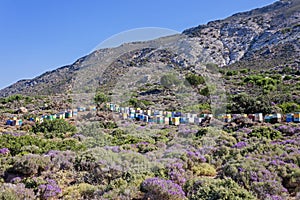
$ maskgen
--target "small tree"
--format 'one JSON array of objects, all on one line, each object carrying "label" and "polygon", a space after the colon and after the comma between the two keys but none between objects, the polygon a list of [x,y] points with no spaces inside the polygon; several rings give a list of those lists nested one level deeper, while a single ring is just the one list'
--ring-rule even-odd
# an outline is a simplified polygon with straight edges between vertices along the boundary
[{"label": "small tree", "polygon": [[110,97],[109,97],[105,94],[101,92],[99,92],[95,95],[94,100],[97,105],[97,107],[99,107],[103,104],[110,101]]},{"label": "small tree", "polygon": [[205,81],[203,77],[195,74],[189,74],[186,78],[186,79],[190,85],[194,86],[198,86],[198,85],[206,83],[205,82]]}]

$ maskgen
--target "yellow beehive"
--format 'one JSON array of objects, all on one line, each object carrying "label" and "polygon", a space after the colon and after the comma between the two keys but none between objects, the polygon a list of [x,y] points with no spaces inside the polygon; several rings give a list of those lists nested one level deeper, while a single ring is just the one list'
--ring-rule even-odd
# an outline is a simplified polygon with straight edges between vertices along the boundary
[{"label": "yellow beehive", "polygon": [[227,119],[231,119],[231,117],[232,119],[231,114],[227,114],[226,117]]},{"label": "yellow beehive", "polygon": [[122,117],[124,120],[128,118],[128,117],[127,113],[122,113]]},{"label": "yellow beehive", "polygon": [[13,117],[13,120],[17,120],[17,117]]},{"label": "yellow beehive", "polygon": [[173,117],[172,120],[172,124],[175,125],[179,125],[180,123],[180,117]]}]

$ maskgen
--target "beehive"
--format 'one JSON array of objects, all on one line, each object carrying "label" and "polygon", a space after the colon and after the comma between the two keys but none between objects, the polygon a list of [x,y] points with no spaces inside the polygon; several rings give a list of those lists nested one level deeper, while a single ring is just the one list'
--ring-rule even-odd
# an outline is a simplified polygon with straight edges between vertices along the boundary
[{"label": "beehive", "polygon": [[158,116],[156,119],[158,120],[156,122],[159,124],[163,124],[164,122],[164,118],[162,116]]},{"label": "beehive", "polygon": [[180,117],[173,117],[172,120],[172,125],[178,126],[180,123]]},{"label": "beehive", "polygon": [[122,119],[124,119],[124,120],[128,118],[128,117],[127,113],[122,113]]},{"label": "beehive", "polygon": [[172,112],[167,112],[166,115],[166,117],[172,117]]},{"label": "beehive", "polygon": [[295,114],[294,112],[294,118],[300,118],[300,112],[296,112]]},{"label": "beehive", "polygon": [[190,118],[192,117],[188,118],[187,119],[188,123],[193,124],[194,122],[194,118]]},{"label": "beehive", "polygon": [[272,115],[266,115],[264,119],[266,123],[270,123],[272,118]]},{"label": "beehive", "polygon": [[146,112],[148,116],[151,116],[152,113],[151,110],[147,110]]},{"label": "beehive", "polygon": [[258,122],[263,122],[263,114],[261,113],[256,113],[255,116],[255,121]]},{"label": "beehive", "polygon": [[180,123],[182,124],[186,124],[187,122],[187,118],[185,117],[180,117]]},{"label": "beehive", "polygon": [[165,117],[164,120],[164,124],[169,125],[170,121],[169,117]]},{"label": "beehive", "polygon": [[203,118],[197,118],[199,117],[195,118],[194,117],[194,122],[197,126],[198,125],[201,123],[201,119]]},{"label": "beehive", "polygon": [[294,115],[292,114],[287,114],[286,117],[286,122],[293,122]]},{"label": "beehive", "polygon": [[144,122],[148,122],[149,120],[149,116],[145,115],[144,118]]}]

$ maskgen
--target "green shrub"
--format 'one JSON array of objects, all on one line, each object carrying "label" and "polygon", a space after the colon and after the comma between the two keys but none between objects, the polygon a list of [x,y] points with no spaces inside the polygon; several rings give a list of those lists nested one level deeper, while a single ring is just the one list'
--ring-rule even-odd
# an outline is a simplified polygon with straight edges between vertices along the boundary
[{"label": "green shrub", "polygon": [[187,197],[191,200],[217,200],[224,199],[229,200],[233,199],[238,200],[254,200],[256,199],[252,194],[242,187],[237,184],[236,182],[231,179],[228,178],[224,179],[218,179],[202,178],[198,180],[192,180],[186,183],[185,189],[187,192]]},{"label": "green shrub", "polygon": [[86,147],[77,140],[72,138],[60,139],[54,139],[52,140],[48,139],[44,139],[38,136],[34,135],[13,136],[13,135],[6,134],[4,135],[0,135],[0,146],[5,147],[9,149],[11,155],[14,156],[20,154],[24,154],[32,152],[40,154],[43,153],[47,152],[50,150],[71,150],[75,151],[80,150],[84,150]]},{"label": "green shrub", "polygon": [[36,124],[33,128],[33,132],[38,133],[46,133],[46,136],[47,138],[62,137],[67,133],[74,133],[77,131],[75,126],[62,119],[57,119],[52,121],[50,120],[45,120],[40,124]]},{"label": "green shrub", "polygon": [[19,94],[16,94],[5,98],[1,98],[0,101],[0,103],[4,104],[9,103],[16,101],[19,101],[24,99],[25,98],[24,96]]},{"label": "green shrub", "polygon": [[208,87],[204,87],[206,88],[200,90],[200,94],[204,96],[209,96],[210,94],[209,88]]},{"label": "green shrub", "polygon": [[226,72],[226,76],[231,76],[239,74],[238,73],[238,71],[234,70],[230,70]]},{"label": "green shrub", "polygon": [[285,102],[279,105],[279,106],[282,110],[283,113],[291,113],[295,112],[300,111],[300,105],[294,102]]},{"label": "green shrub", "polygon": [[113,121],[101,121],[100,120],[99,125],[100,128],[109,129],[114,129],[118,127],[116,123]]},{"label": "green shrub", "polygon": [[195,165],[191,167],[191,169],[194,175],[199,176],[216,176],[217,173],[215,168],[211,165],[207,163],[199,163],[195,164]]},{"label": "green shrub", "polygon": [[145,109],[148,108],[146,107],[153,104],[152,102],[145,100],[140,100],[136,98],[133,98],[129,99],[129,104],[133,106],[133,107]]},{"label": "green shrub", "polygon": [[283,80],[291,80],[293,77],[289,75],[286,75]]},{"label": "green shrub", "polygon": [[195,86],[199,86],[197,85],[203,84],[205,83],[205,79],[201,76],[194,74],[188,74],[186,78],[186,79],[190,85]]},{"label": "green shrub", "polygon": [[242,69],[241,68],[240,73],[245,74],[249,72],[249,69]]},{"label": "green shrub", "polygon": [[63,197],[64,195],[64,199],[71,199],[69,200],[78,199],[90,199],[94,198],[95,193],[98,188],[95,186],[91,185],[87,183],[81,183],[77,185],[73,185],[65,189],[64,192]]},{"label": "green shrub", "polygon": [[264,138],[270,139],[272,140],[281,138],[282,136],[280,132],[269,127],[258,127],[260,128],[256,128],[253,130],[248,135],[249,137]]},{"label": "green shrub", "polygon": [[101,105],[103,103],[109,102],[111,100],[110,97],[109,97],[105,94],[101,92],[97,92],[99,93],[95,93],[97,94],[95,95],[94,100],[97,105]]}]

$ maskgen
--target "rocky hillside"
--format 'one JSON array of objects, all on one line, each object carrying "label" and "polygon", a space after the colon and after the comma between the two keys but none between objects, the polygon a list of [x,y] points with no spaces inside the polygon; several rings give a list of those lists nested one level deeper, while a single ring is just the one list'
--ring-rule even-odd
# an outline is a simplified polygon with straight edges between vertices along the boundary
[{"label": "rocky hillside", "polygon": [[[165,69],[175,69],[179,72],[183,71],[204,74],[198,69],[205,69],[206,63],[214,63],[221,67],[227,66],[238,67],[270,67],[290,65],[297,67],[299,66],[300,28],[300,0],[281,0],[271,5],[246,12],[236,14],[223,20],[212,21],[207,24],[186,30],[181,34],[146,42],[139,42],[124,44],[119,47],[110,49],[102,49],[93,52],[89,55],[79,59],[75,63],[44,74],[31,80],[22,80],[4,89],[0,90],[0,97],[7,96],[14,94],[27,94],[25,95],[42,94],[73,93],[92,92],[101,84],[108,92],[120,79],[120,77],[125,76],[129,71],[146,65],[148,70],[152,73],[154,68]],[[141,81],[148,82],[152,84],[156,83],[153,77],[145,76],[144,68],[136,77],[142,77]]]}]

